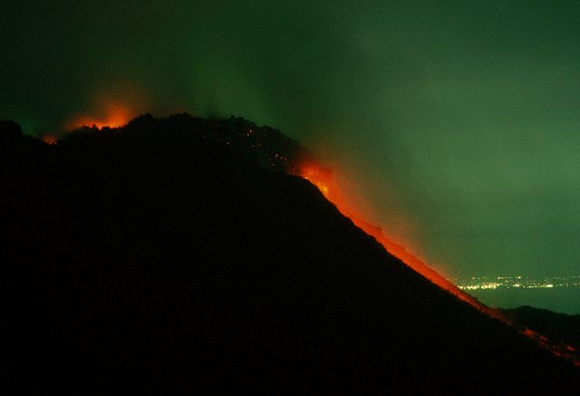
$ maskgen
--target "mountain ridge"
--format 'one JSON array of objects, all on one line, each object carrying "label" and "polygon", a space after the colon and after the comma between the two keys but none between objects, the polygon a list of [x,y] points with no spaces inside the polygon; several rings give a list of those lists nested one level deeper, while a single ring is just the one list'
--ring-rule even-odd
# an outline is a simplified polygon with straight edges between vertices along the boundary
[{"label": "mountain ridge", "polygon": [[80,386],[97,393],[120,381],[121,389],[151,392],[245,389],[284,393],[410,390],[421,391],[466,386],[500,390],[565,390],[580,383],[577,368],[541,349],[499,321],[486,316],[427,281],[384,250],[374,238],[362,232],[333,206],[316,187],[299,177],[265,170],[262,163],[235,151],[222,142],[205,139],[171,119],[151,119],[116,130],[84,130],[51,146],[4,130],[14,130],[3,124],[0,139],[2,185],[12,186],[2,197],[3,232],[9,236],[2,253],[12,295],[8,336],[21,351],[13,355],[14,381],[27,390]]}]

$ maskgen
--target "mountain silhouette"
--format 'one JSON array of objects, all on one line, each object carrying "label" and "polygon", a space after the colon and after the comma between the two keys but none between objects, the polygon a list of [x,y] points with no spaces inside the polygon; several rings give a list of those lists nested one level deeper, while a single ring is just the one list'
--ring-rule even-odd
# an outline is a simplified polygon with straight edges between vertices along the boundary
[{"label": "mountain silhouette", "polygon": [[514,322],[522,325],[545,336],[551,342],[557,344],[562,344],[564,348],[573,351],[580,350],[580,315],[569,315],[532,307],[528,306],[523,306],[513,309],[506,309],[502,310],[506,317],[511,318]]},{"label": "mountain silhouette", "polygon": [[408,393],[444,391],[448,393],[562,393],[580,389],[580,372],[571,363],[552,354],[501,321],[489,317],[430,282],[388,253],[374,238],[361,231],[308,181],[291,174],[296,157],[311,155],[298,144],[272,128],[259,127],[242,119],[207,120],[183,114],[159,120],[145,115],[120,128],[84,128],[50,145],[22,134],[16,122],[0,122],[0,225],[3,237],[0,260],[5,287],[4,334],[7,386],[21,394],[72,391],[79,393],[223,393],[229,390],[276,394],[331,393]]}]

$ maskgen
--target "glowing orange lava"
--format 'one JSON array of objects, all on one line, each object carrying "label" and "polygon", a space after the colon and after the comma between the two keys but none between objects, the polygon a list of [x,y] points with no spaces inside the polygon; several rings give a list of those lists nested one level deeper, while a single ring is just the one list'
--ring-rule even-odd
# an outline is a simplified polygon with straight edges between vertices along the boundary
[{"label": "glowing orange lava", "polygon": [[306,179],[319,188],[325,197],[334,204],[341,213],[350,218],[353,223],[365,232],[374,237],[391,254],[436,285],[489,316],[516,328],[520,333],[533,340],[542,347],[549,350],[556,355],[567,359],[572,362],[575,366],[580,367],[580,353],[574,348],[568,345],[551,343],[546,337],[534,331],[520,326],[497,309],[489,307],[456,286],[431,268],[401,244],[394,242],[392,238],[386,235],[383,229],[364,220],[357,209],[351,204],[344,194],[333,181],[331,169],[320,167],[316,162],[306,161],[298,167],[298,175]]},{"label": "glowing orange lava", "polygon": [[470,295],[460,289],[426,264],[410,251],[387,235],[383,229],[365,220],[360,214],[356,207],[350,204],[351,201],[347,199],[344,191],[339,191],[339,189],[333,181],[332,172],[328,169],[320,167],[317,163],[310,162],[306,162],[299,166],[299,175],[308,180],[320,189],[323,195],[336,206],[339,211],[352,220],[354,224],[368,234],[372,236],[391,254],[436,285],[483,312],[493,317],[503,321],[507,321],[499,311],[486,306]]}]

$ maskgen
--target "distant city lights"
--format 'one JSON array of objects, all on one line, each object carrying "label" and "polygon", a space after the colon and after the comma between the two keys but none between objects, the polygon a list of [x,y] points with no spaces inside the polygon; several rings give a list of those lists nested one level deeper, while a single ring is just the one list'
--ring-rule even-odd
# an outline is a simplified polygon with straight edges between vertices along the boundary
[{"label": "distant city lights", "polygon": [[462,290],[470,291],[475,290],[515,289],[544,289],[559,288],[580,287],[580,275],[564,277],[560,276],[540,278],[535,278],[520,276],[508,276],[486,277],[487,276],[472,277],[468,279],[459,279],[455,280],[455,284]]}]

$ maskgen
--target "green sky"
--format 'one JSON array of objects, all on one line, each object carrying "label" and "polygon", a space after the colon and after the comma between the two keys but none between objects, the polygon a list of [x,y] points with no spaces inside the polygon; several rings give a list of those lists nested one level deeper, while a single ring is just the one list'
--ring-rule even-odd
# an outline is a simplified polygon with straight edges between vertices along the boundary
[{"label": "green sky", "polygon": [[0,19],[0,118],[18,120],[30,135],[57,128],[74,114],[94,111],[96,96],[111,95],[126,100],[135,96],[125,90],[139,90],[141,109],[162,116],[181,108],[198,115],[238,115],[279,129],[313,148],[330,163],[339,163],[343,171],[361,180],[357,195],[365,196],[380,213],[375,220],[396,235],[416,241],[423,256],[450,275],[461,277],[476,275],[561,275],[580,272],[580,112],[580,2],[563,0],[463,1],[350,1],[336,0],[300,1],[166,0],[162,1],[112,0],[90,2],[21,0],[3,4]]}]

